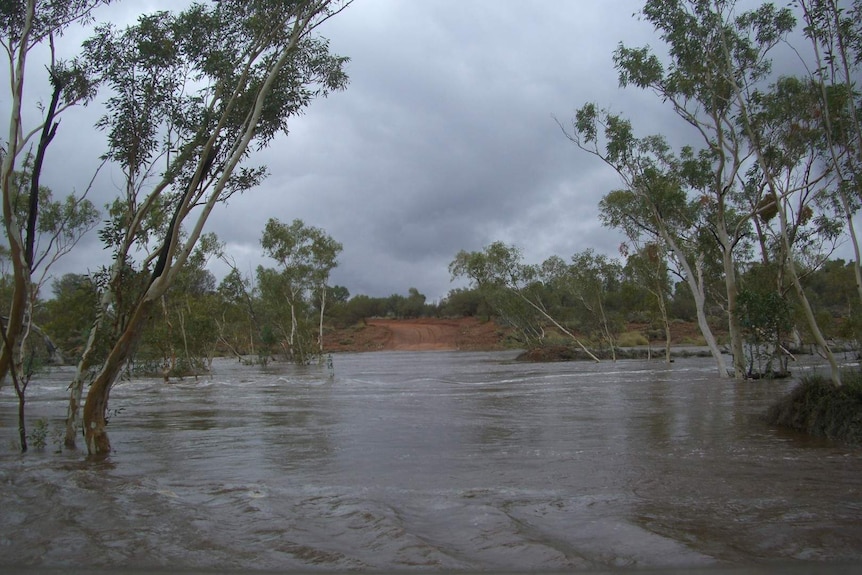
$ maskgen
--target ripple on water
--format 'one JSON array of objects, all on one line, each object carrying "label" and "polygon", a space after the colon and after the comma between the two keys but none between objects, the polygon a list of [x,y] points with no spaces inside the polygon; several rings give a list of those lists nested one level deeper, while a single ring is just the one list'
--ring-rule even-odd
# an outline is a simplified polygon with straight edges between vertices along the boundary
[{"label": "ripple on water", "polygon": [[[337,355],[332,378],[326,368],[279,366],[265,370],[217,361],[215,378],[165,385],[159,380],[132,380],[112,392],[110,432],[116,452],[100,463],[86,461],[80,453],[0,453],[3,510],[0,514],[0,567],[6,565],[300,570],[305,569],[598,569],[624,566],[656,568],[805,560],[862,560],[862,451],[808,441],[767,428],[757,415],[792,383],[739,384],[715,378],[709,360],[680,360],[672,366],[642,362],[531,364],[511,363],[511,355],[462,353]],[[35,390],[31,415],[61,426],[66,390],[58,378]],[[0,402],[0,432],[15,437],[15,402]]]}]

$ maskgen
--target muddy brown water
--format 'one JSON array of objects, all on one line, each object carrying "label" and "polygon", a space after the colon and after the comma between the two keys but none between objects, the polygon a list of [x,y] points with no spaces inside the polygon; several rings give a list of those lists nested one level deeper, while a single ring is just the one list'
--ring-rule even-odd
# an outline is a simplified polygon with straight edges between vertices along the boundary
[{"label": "muddy brown water", "polygon": [[56,453],[69,372],[56,370],[30,385],[30,421],[43,416],[51,421],[47,449],[22,455],[12,450],[16,433],[14,393],[7,384],[0,394],[0,566],[198,569],[366,570],[590,570],[624,567],[665,568],[826,565],[862,565],[862,450],[805,438],[765,426],[759,415],[795,382],[737,382],[716,378],[710,360],[684,358],[669,366],[656,362],[522,364],[513,362],[511,353],[385,352],[334,356],[334,367],[249,367],[218,360],[214,377],[165,385],[160,380],[137,379],[119,384],[112,393],[110,432],[115,452],[104,462],[92,462],[76,452]]}]

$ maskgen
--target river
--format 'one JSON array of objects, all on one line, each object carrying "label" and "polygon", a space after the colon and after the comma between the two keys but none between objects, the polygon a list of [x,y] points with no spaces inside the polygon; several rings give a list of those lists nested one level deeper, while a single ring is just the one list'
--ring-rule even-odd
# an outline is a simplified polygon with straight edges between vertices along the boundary
[{"label": "river", "polygon": [[0,567],[65,567],[260,570],[601,570],[620,567],[669,568],[839,566],[862,565],[862,451],[770,428],[759,416],[795,383],[791,380],[740,382],[717,378],[710,359],[678,359],[673,365],[641,361],[528,364],[514,362],[512,353],[382,352],[335,355],[332,367],[275,365],[264,369],[219,359],[213,376],[165,385],[158,379],[133,379],[119,384],[112,392],[109,430],[115,453],[98,463],[77,452],[57,452],[69,370],[55,370],[30,385],[28,417],[49,419],[48,447],[22,455],[14,451],[16,408],[13,390],[7,384],[0,393]]}]

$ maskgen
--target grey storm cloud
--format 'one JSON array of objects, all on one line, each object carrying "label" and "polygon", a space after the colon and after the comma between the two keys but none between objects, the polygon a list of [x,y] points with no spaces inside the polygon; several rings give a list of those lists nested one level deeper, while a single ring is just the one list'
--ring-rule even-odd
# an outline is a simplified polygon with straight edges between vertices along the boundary
[{"label": "grey storm cloud", "polygon": [[[333,281],[357,294],[384,296],[414,287],[433,300],[464,284],[450,283],[447,266],[459,250],[478,250],[498,239],[521,247],[527,260],[536,263],[554,254],[565,258],[588,247],[615,257],[622,238],[617,232],[603,228],[597,218],[599,198],[621,184],[613,172],[565,139],[556,119],[565,125],[580,105],[591,100],[631,117],[639,134],[681,128],[669,109],[650,93],[620,89],[611,56],[618,43],[661,46],[650,25],[633,16],[641,4],[627,0],[585,0],[574,2],[507,0],[359,0],[319,30],[335,53],[350,57],[348,89],[314,102],[271,147],[253,155],[250,163],[267,165],[270,175],[263,184],[215,210],[207,227],[220,237],[243,272],[251,273],[258,264],[269,265],[260,252],[259,237],[268,218],[289,222],[296,218],[323,229],[344,246]],[[103,94],[92,109],[71,112],[65,119],[49,154],[45,184],[60,192],[70,185],[83,190],[104,149],[104,136],[92,128]],[[93,233],[63,263],[59,271],[91,271],[107,258]],[[116,194],[121,180],[114,167],[101,172],[91,196],[100,207]],[[130,23],[138,3],[124,2],[98,15]],[[147,7],[177,9],[174,2],[149,2]],[[227,268],[215,261],[210,266],[218,277]]]}]

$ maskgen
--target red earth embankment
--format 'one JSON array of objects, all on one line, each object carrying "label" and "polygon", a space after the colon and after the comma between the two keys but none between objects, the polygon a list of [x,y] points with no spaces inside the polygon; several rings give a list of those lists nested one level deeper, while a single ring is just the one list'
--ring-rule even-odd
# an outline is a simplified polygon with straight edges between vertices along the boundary
[{"label": "red earth embankment", "polygon": [[330,351],[374,351],[393,350],[416,351],[469,350],[494,350],[503,349],[501,342],[505,333],[494,321],[484,322],[476,318],[467,317],[452,319],[423,318],[415,319],[369,319],[362,325],[331,332],[326,336],[325,348]]},{"label": "red earth embankment", "polygon": [[[324,345],[327,352],[356,352],[398,350],[421,351],[448,350],[489,351],[506,349],[507,335],[511,335],[513,329],[500,327],[495,321],[483,321],[474,317],[445,319],[433,318],[403,319],[368,319],[357,325],[342,329],[326,331]],[[696,324],[684,322],[674,322],[671,327],[673,345],[696,346],[703,345]],[[641,324],[630,324],[626,327],[629,332],[646,333],[648,326]],[[663,340],[654,340],[651,344],[659,349],[664,345]],[[566,340],[562,335],[557,334],[558,339]],[[536,362],[548,359],[536,358]]]}]

